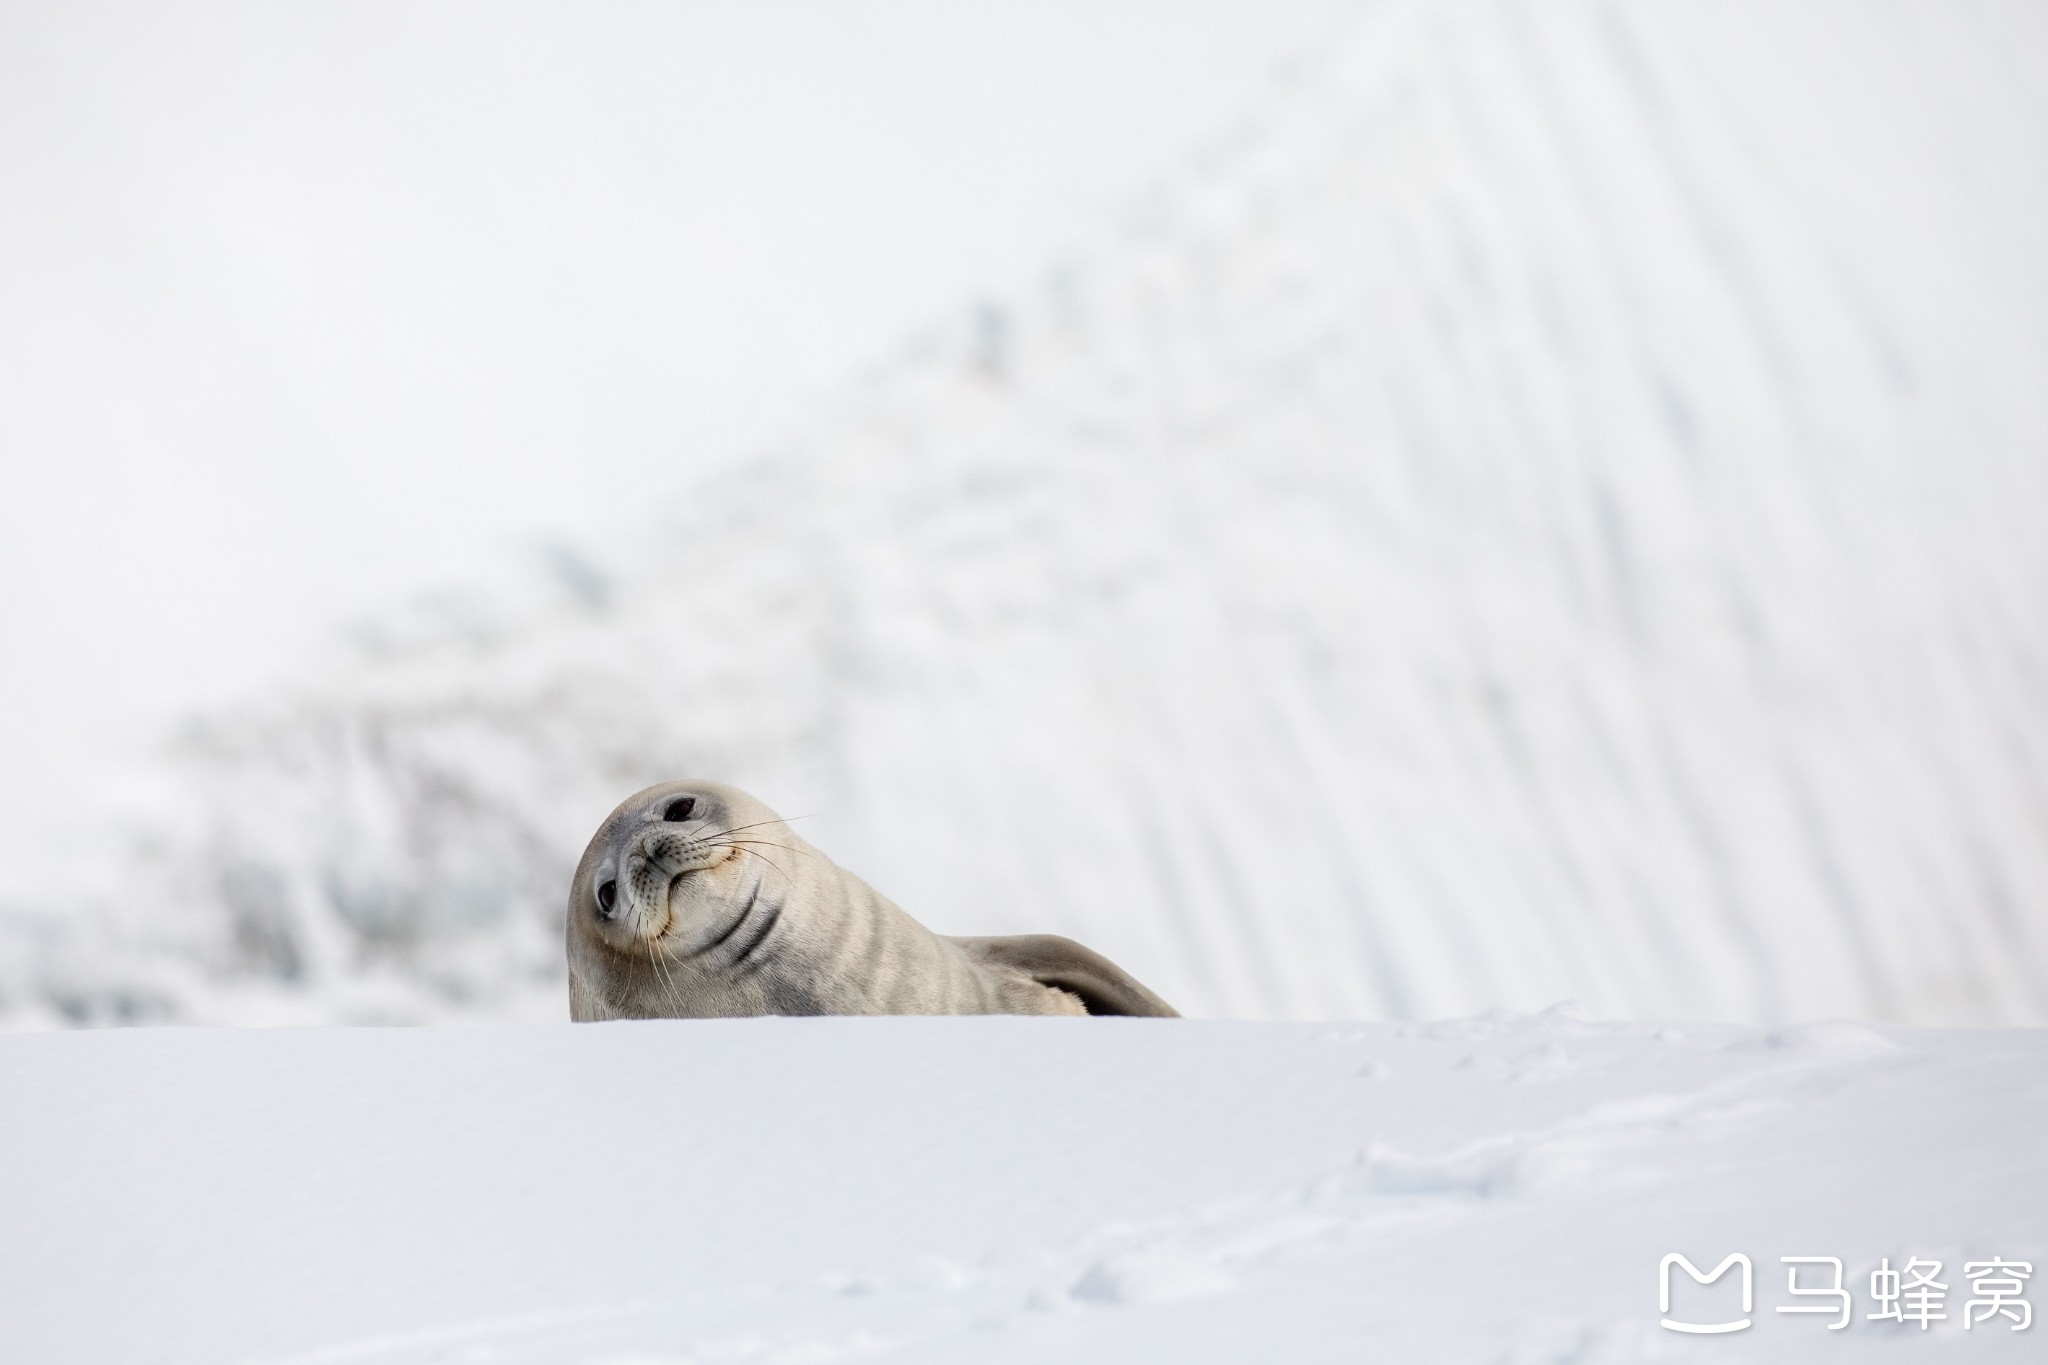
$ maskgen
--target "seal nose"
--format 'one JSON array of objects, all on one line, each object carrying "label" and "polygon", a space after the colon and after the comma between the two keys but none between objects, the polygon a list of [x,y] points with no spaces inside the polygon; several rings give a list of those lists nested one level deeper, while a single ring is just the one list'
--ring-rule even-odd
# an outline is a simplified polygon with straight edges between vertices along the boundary
[{"label": "seal nose", "polygon": [[617,896],[617,883],[615,879],[608,879],[598,886],[596,895],[599,917],[609,920],[613,917]]}]

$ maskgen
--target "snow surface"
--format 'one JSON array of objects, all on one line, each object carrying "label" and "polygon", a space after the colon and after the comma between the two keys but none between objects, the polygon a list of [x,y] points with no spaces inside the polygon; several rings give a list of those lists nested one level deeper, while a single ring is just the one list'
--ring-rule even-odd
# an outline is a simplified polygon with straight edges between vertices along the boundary
[{"label": "snow surface", "polygon": [[[0,1357],[14,1365],[680,1365],[684,1362],[1406,1362],[2039,1360],[2042,1325],[1962,1324],[1965,1261],[2001,1258],[2048,1268],[2048,1032],[1915,1030],[1837,1023],[1778,1029],[1593,1023],[1556,1011],[1425,1024],[1348,1026],[1116,1020],[759,1020],[440,1030],[121,1030],[0,1036]],[[1753,1326],[1723,1338],[1682,1337],[1659,1326],[1657,1266],[1673,1250],[1706,1269],[1739,1250],[1755,1265]],[[1940,1258],[1949,1316],[1925,1329],[1867,1320],[1871,1269]],[[1856,1317],[1843,1332],[1791,1314],[1783,1255],[1840,1257]],[[1731,1283],[1695,1291],[1681,1279],[1672,1316],[1707,1323],[1735,1315]]]},{"label": "snow surface", "polygon": [[793,817],[811,840],[942,932],[1064,931],[1104,951],[1195,1015],[1425,1017],[1575,998],[1600,1015],[2018,1022],[2048,1020],[2048,266],[2048,9],[2025,3],[1441,3],[1379,4],[1272,99],[1141,198],[1121,233],[876,364],[833,415],[687,489],[620,487],[617,534],[556,553],[530,577],[384,616],[294,686],[192,724],[178,765],[121,826],[137,850],[94,890],[0,919],[0,1010],[14,1021],[559,1019],[561,897],[576,854],[603,812],[643,782],[688,773],[738,782]]}]

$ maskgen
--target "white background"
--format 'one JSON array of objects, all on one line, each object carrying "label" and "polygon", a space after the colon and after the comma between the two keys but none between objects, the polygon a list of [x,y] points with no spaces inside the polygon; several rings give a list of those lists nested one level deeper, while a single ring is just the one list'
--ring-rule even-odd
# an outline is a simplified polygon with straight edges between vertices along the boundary
[{"label": "white background", "polygon": [[596,531],[710,463],[782,434],[802,409],[931,319],[1028,280],[1257,101],[1276,63],[1328,33],[1353,6],[1331,0],[1264,3],[954,5],[898,0],[854,6],[774,2],[743,5],[0,5],[0,691],[0,895],[28,896],[103,838],[100,802],[180,710],[253,692],[346,617],[478,571],[541,535]]}]

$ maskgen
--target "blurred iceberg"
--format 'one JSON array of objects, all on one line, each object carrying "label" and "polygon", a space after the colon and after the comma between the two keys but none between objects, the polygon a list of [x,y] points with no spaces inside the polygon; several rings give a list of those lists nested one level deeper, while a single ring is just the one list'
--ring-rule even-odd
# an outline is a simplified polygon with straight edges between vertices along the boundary
[{"label": "blurred iceberg", "polygon": [[1925,1022],[2048,1022],[2048,204],[2048,13],[2029,5],[1441,3],[1375,6],[1337,47],[1301,62],[1270,103],[1139,198],[1126,224],[1013,299],[976,304],[859,379],[834,415],[686,490],[620,488],[618,531],[603,544],[546,548],[523,575],[376,620],[294,688],[192,723],[122,875],[87,913],[26,906],[0,921],[0,1017],[36,1021],[563,1018],[559,903],[582,842],[618,798],[668,775],[709,775],[757,790],[827,851],[944,932],[1067,932],[1120,959],[1190,1014],[1431,1016],[1576,999],[1587,1011],[1772,1020],[1843,1014]]}]

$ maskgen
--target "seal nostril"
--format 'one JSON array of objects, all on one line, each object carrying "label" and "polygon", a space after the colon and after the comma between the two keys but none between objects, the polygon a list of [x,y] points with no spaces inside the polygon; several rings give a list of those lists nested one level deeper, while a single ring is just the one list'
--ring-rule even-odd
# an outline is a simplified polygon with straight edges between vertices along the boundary
[{"label": "seal nostril", "polygon": [[597,901],[600,915],[605,918],[610,918],[616,902],[617,884],[615,880],[605,880],[597,889]]},{"label": "seal nostril", "polygon": [[694,811],[695,797],[683,797],[672,802],[663,810],[662,819],[668,822],[677,822],[689,819]]}]

